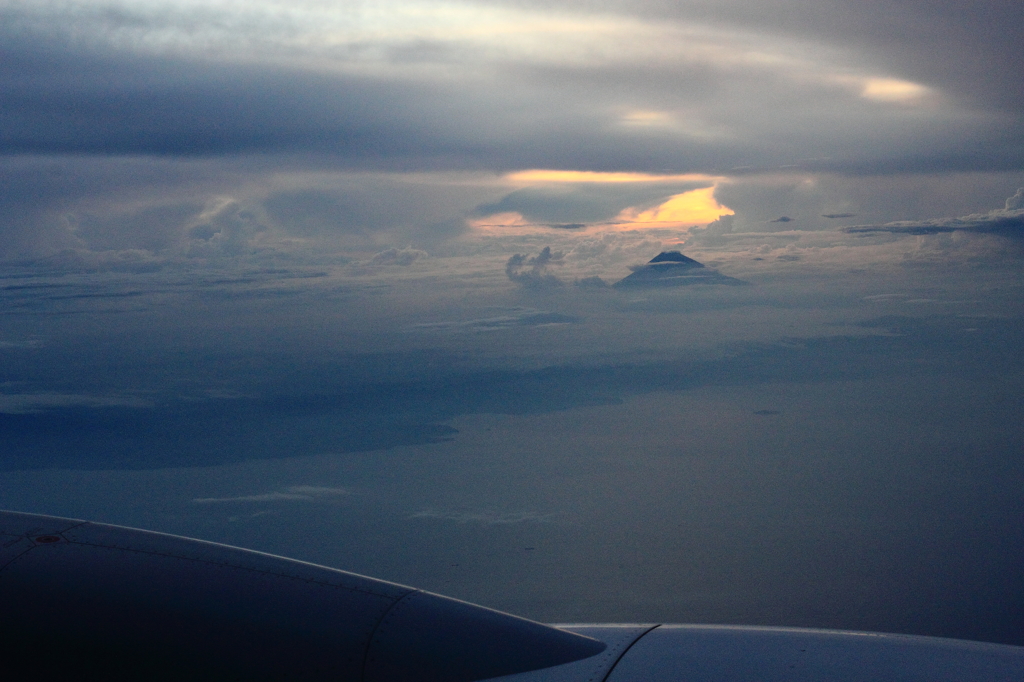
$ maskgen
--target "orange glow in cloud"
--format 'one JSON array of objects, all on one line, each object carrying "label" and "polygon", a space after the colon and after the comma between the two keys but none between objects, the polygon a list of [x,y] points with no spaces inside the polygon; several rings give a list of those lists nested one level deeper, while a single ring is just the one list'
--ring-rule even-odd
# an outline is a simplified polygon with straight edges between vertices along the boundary
[{"label": "orange glow in cloud", "polygon": [[722,216],[735,214],[732,210],[718,203],[714,196],[714,186],[690,191],[675,195],[657,207],[642,211],[632,208],[624,209],[617,218],[619,229],[645,229],[663,227],[681,227],[710,223]]},{"label": "orange glow in cloud", "polygon": [[665,175],[631,172],[606,172],[534,169],[510,173],[505,176],[509,181],[520,182],[586,183],[622,183],[714,181],[720,179],[715,177],[701,174],[687,174]]},{"label": "orange glow in cloud", "polygon": [[505,213],[497,213],[467,221],[467,225],[480,232],[488,232],[492,234],[520,234],[527,232],[550,229],[545,226],[532,223],[521,214],[514,211],[509,211]]},{"label": "orange glow in cloud", "polygon": [[718,203],[713,195],[717,184],[726,178],[697,174],[662,175],[645,173],[532,169],[507,174],[505,180],[530,185],[560,184],[643,183],[698,183],[712,185],[673,195],[656,207],[645,209],[634,207],[626,208],[610,220],[582,225],[554,225],[534,222],[517,212],[503,212],[480,217],[467,221],[475,231],[492,234],[521,234],[539,232],[549,232],[554,228],[584,231],[591,229],[606,230],[679,229],[710,223],[722,216],[734,214],[731,209]]}]

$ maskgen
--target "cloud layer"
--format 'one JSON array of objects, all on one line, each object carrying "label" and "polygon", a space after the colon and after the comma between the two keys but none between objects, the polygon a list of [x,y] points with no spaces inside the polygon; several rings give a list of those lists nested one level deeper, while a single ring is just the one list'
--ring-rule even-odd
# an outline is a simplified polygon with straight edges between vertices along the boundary
[{"label": "cloud layer", "polygon": [[1024,188],[1020,188],[1014,195],[1006,200],[1005,208],[960,217],[912,221],[899,221],[876,225],[857,225],[844,228],[844,232],[855,233],[889,232],[899,234],[926,235],[953,232],[969,232],[992,233],[1017,238],[1024,237]]},{"label": "cloud layer", "polygon": [[[1015,12],[996,10],[952,15],[933,5],[911,5],[899,14],[885,10],[882,2],[860,3],[838,0],[807,10],[794,1],[770,3],[779,13],[741,12],[730,2],[716,8],[695,1],[670,7],[656,3],[552,6],[477,2],[391,2],[361,10],[310,2],[196,3],[184,0],[135,3],[104,1],[10,3],[0,10],[4,30],[2,151],[9,153],[138,154],[203,156],[249,152],[326,154],[349,167],[445,167],[723,170],[735,166],[771,167],[800,163],[820,168],[875,169],[1003,168],[1020,163],[1020,105],[1010,73],[1019,73],[1019,52],[999,40],[1022,22]],[[981,53],[950,65],[947,46],[924,39],[930,33]],[[903,25],[916,29],[890,43],[886,41]],[[878,25],[875,16],[899,17],[889,25]],[[980,79],[978,64],[1007,66],[987,69]]]}]

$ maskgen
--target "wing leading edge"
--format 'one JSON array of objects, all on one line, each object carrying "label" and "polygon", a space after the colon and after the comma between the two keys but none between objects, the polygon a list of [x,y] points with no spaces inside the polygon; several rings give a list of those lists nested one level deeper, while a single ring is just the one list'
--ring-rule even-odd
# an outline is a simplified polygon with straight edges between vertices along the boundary
[{"label": "wing leading edge", "polygon": [[601,641],[420,590],[285,558],[180,537],[82,521],[0,511],[0,653],[6,679],[363,680],[367,682],[472,681],[549,667],[595,655],[607,647]]},{"label": "wing leading edge", "polygon": [[804,682],[866,682],[870,681],[987,682],[1024,680],[1024,647],[915,636],[785,628],[679,625],[579,625],[549,626],[416,589],[286,558],[176,536],[78,520],[0,511],[0,677],[12,680],[330,680],[348,682],[469,682],[493,678],[511,682],[731,682],[737,680]]}]

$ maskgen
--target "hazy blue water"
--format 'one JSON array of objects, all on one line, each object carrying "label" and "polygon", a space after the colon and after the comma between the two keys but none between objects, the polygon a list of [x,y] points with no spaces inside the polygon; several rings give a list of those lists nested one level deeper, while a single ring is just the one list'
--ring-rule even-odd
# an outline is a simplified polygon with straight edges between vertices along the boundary
[{"label": "hazy blue water", "polygon": [[[872,316],[829,336],[734,342],[715,353],[661,352],[657,360],[626,352],[590,361],[504,362],[485,359],[503,344],[502,336],[472,336],[482,355],[465,357],[450,349],[324,356],[315,343],[273,355],[222,342],[205,352],[138,351],[119,341],[107,349],[61,344],[6,349],[8,381],[48,383],[53,394],[137,385],[139,404],[57,404],[5,414],[0,501],[3,507],[127,524],[251,547],[422,587],[546,621],[632,621],[788,624],[933,634],[1024,644],[1024,414],[1021,324],[1012,316],[967,318],[954,314]],[[577,323],[532,332],[534,342],[588,336]],[[646,309],[632,319],[659,321]]]}]

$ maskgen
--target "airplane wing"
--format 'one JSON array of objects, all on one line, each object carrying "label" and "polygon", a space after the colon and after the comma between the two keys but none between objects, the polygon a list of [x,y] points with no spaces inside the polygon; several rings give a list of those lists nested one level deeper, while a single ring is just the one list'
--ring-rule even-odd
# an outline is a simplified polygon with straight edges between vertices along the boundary
[{"label": "airplane wing", "polygon": [[512,682],[658,682],[760,680],[1023,681],[1024,647],[901,635],[779,628],[678,625],[545,625],[420,590],[286,558],[176,536],[78,520],[0,511],[0,678],[7,680],[326,680],[346,682],[468,682],[496,678]]}]

